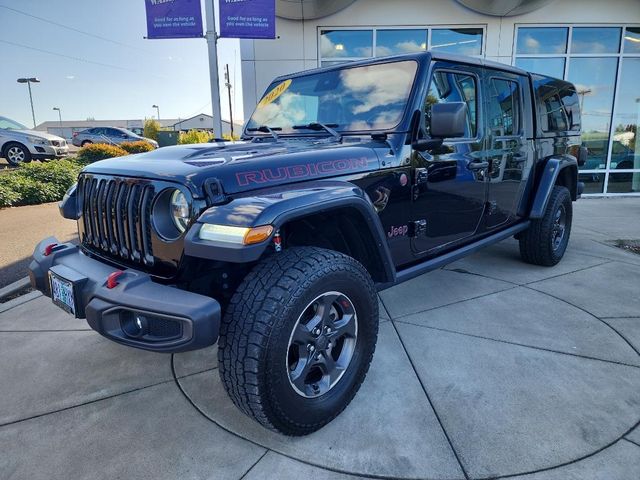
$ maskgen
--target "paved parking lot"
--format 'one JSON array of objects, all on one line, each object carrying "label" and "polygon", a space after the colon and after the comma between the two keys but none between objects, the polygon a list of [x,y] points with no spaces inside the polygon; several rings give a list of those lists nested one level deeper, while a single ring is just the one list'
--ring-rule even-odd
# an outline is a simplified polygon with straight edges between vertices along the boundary
[{"label": "paved parking lot", "polygon": [[640,199],[582,200],[576,204],[574,228],[566,258],[555,268],[533,267],[520,262],[515,240],[508,241],[382,293],[380,337],[372,368],[359,394],[343,414],[321,431],[304,438],[287,438],[263,429],[236,410],[225,395],[216,371],[215,348],[171,356],[128,349],[109,342],[34,293],[0,306],[0,475],[2,479],[145,478],[154,479],[272,479],[305,478],[340,480],[367,478],[450,479],[512,477],[529,480],[632,480],[640,477],[640,257],[606,244],[613,239],[640,239]]}]

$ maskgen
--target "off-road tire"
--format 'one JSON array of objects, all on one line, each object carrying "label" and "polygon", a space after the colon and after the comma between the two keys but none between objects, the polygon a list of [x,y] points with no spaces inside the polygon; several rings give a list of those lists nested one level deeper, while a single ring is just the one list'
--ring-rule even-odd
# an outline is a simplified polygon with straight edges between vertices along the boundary
[{"label": "off-road tire", "polygon": [[[6,145],[3,150],[2,155],[7,161],[11,166],[17,166],[23,163],[27,163],[31,161],[32,157],[30,152],[27,147],[19,143],[15,142],[11,142]],[[16,149],[22,151],[22,160],[17,161],[13,158],[10,158],[10,151]]]},{"label": "off-road tire", "polygon": [[[313,247],[294,247],[272,255],[259,263],[245,278],[231,299],[221,324],[218,355],[220,377],[233,403],[243,412],[268,428],[292,436],[306,435],[319,429],[336,417],[352,400],[366,376],[375,348],[378,330],[378,305],[376,292],[372,279],[364,267],[353,258],[334,251]],[[350,362],[335,385],[320,397],[308,398],[296,392],[289,378],[287,356],[292,332],[305,308],[319,295],[335,291],[341,292],[348,296],[355,308],[357,323],[357,338]]]},{"label": "off-road tire", "polygon": [[[554,266],[562,259],[568,244],[572,221],[572,202],[569,190],[563,186],[554,186],[543,217],[539,219],[533,219],[529,228],[520,234],[519,239],[520,254],[523,260],[527,263],[544,266]],[[558,245],[554,247],[554,226],[557,214],[561,208],[564,208],[565,216],[565,228],[563,236]]]}]

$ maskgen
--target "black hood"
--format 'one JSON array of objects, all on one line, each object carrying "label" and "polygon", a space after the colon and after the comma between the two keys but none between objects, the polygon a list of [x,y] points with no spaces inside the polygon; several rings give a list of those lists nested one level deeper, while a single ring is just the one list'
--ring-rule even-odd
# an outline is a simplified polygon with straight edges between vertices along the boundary
[{"label": "black hood", "polygon": [[203,184],[207,178],[217,178],[222,184],[224,191],[229,194],[288,183],[331,177],[379,169],[379,156],[388,152],[388,147],[383,142],[361,141],[357,137],[341,143],[296,138],[272,142],[266,141],[217,144],[199,144],[164,147],[150,152],[100,161],[85,167],[84,171],[97,174],[154,179],[177,182],[186,185],[197,196],[203,196]]}]

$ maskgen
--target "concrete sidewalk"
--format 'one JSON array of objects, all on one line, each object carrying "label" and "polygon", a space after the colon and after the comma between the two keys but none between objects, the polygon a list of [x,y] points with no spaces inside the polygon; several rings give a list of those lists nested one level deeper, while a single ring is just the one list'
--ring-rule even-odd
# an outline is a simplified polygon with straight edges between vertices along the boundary
[{"label": "concrete sidewalk", "polygon": [[520,262],[516,240],[509,240],[441,269],[382,292],[380,336],[371,371],[353,403],[331,424],[306,438],[289,438],[267,431],[236,410],[226,396],[216,372],[215,348],[170,356],[123,348],[90,331],[84,321],[72,319],[36,293],[0,306],[0,479],[148,478],[153,479],[294,479],[345,480],[359,478],[455,479],[513,477],[524,480],[630,480],[640,478],[640,257],[607,244],[614,239],[640,239],[640,199],[579,200],[575,206],[574,228],[566,257],[554,268],[533,267]]}]

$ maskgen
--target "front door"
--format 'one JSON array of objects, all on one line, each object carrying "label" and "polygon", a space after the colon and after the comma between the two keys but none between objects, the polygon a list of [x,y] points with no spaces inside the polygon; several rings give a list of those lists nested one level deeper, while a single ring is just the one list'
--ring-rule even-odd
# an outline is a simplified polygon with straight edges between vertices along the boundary
[{"label": "front door", "polygon": [[485,77],[487,145],[487,159],[490,165],[488,175],[488,200],[485,225],[488,230],[501,226],[515,219],[519,199],[524,188],[524,172],[528,172],[534,160],[532,148],[528,144],[533,140],[527,140],[524,135],[522,82],[520,76],[506,72],[490,70],[486,70]]},{"label": "front door", "polygon": [[468,108],[465,138],[445,139],[442,146],[425,152],[413,152],[414,177],[412,212],[414,231],[412,246],[413,254],[419,257],[427,256],[466,240],[475,234],[482,219],[486,201],[486,173],[488,164],[483,157],[483,131],[481,119],[480,70],[473,67],[437,62],[433,69],[424,108],[422,135],[429,137],[431,104],[448,102],[465,102]]}]

